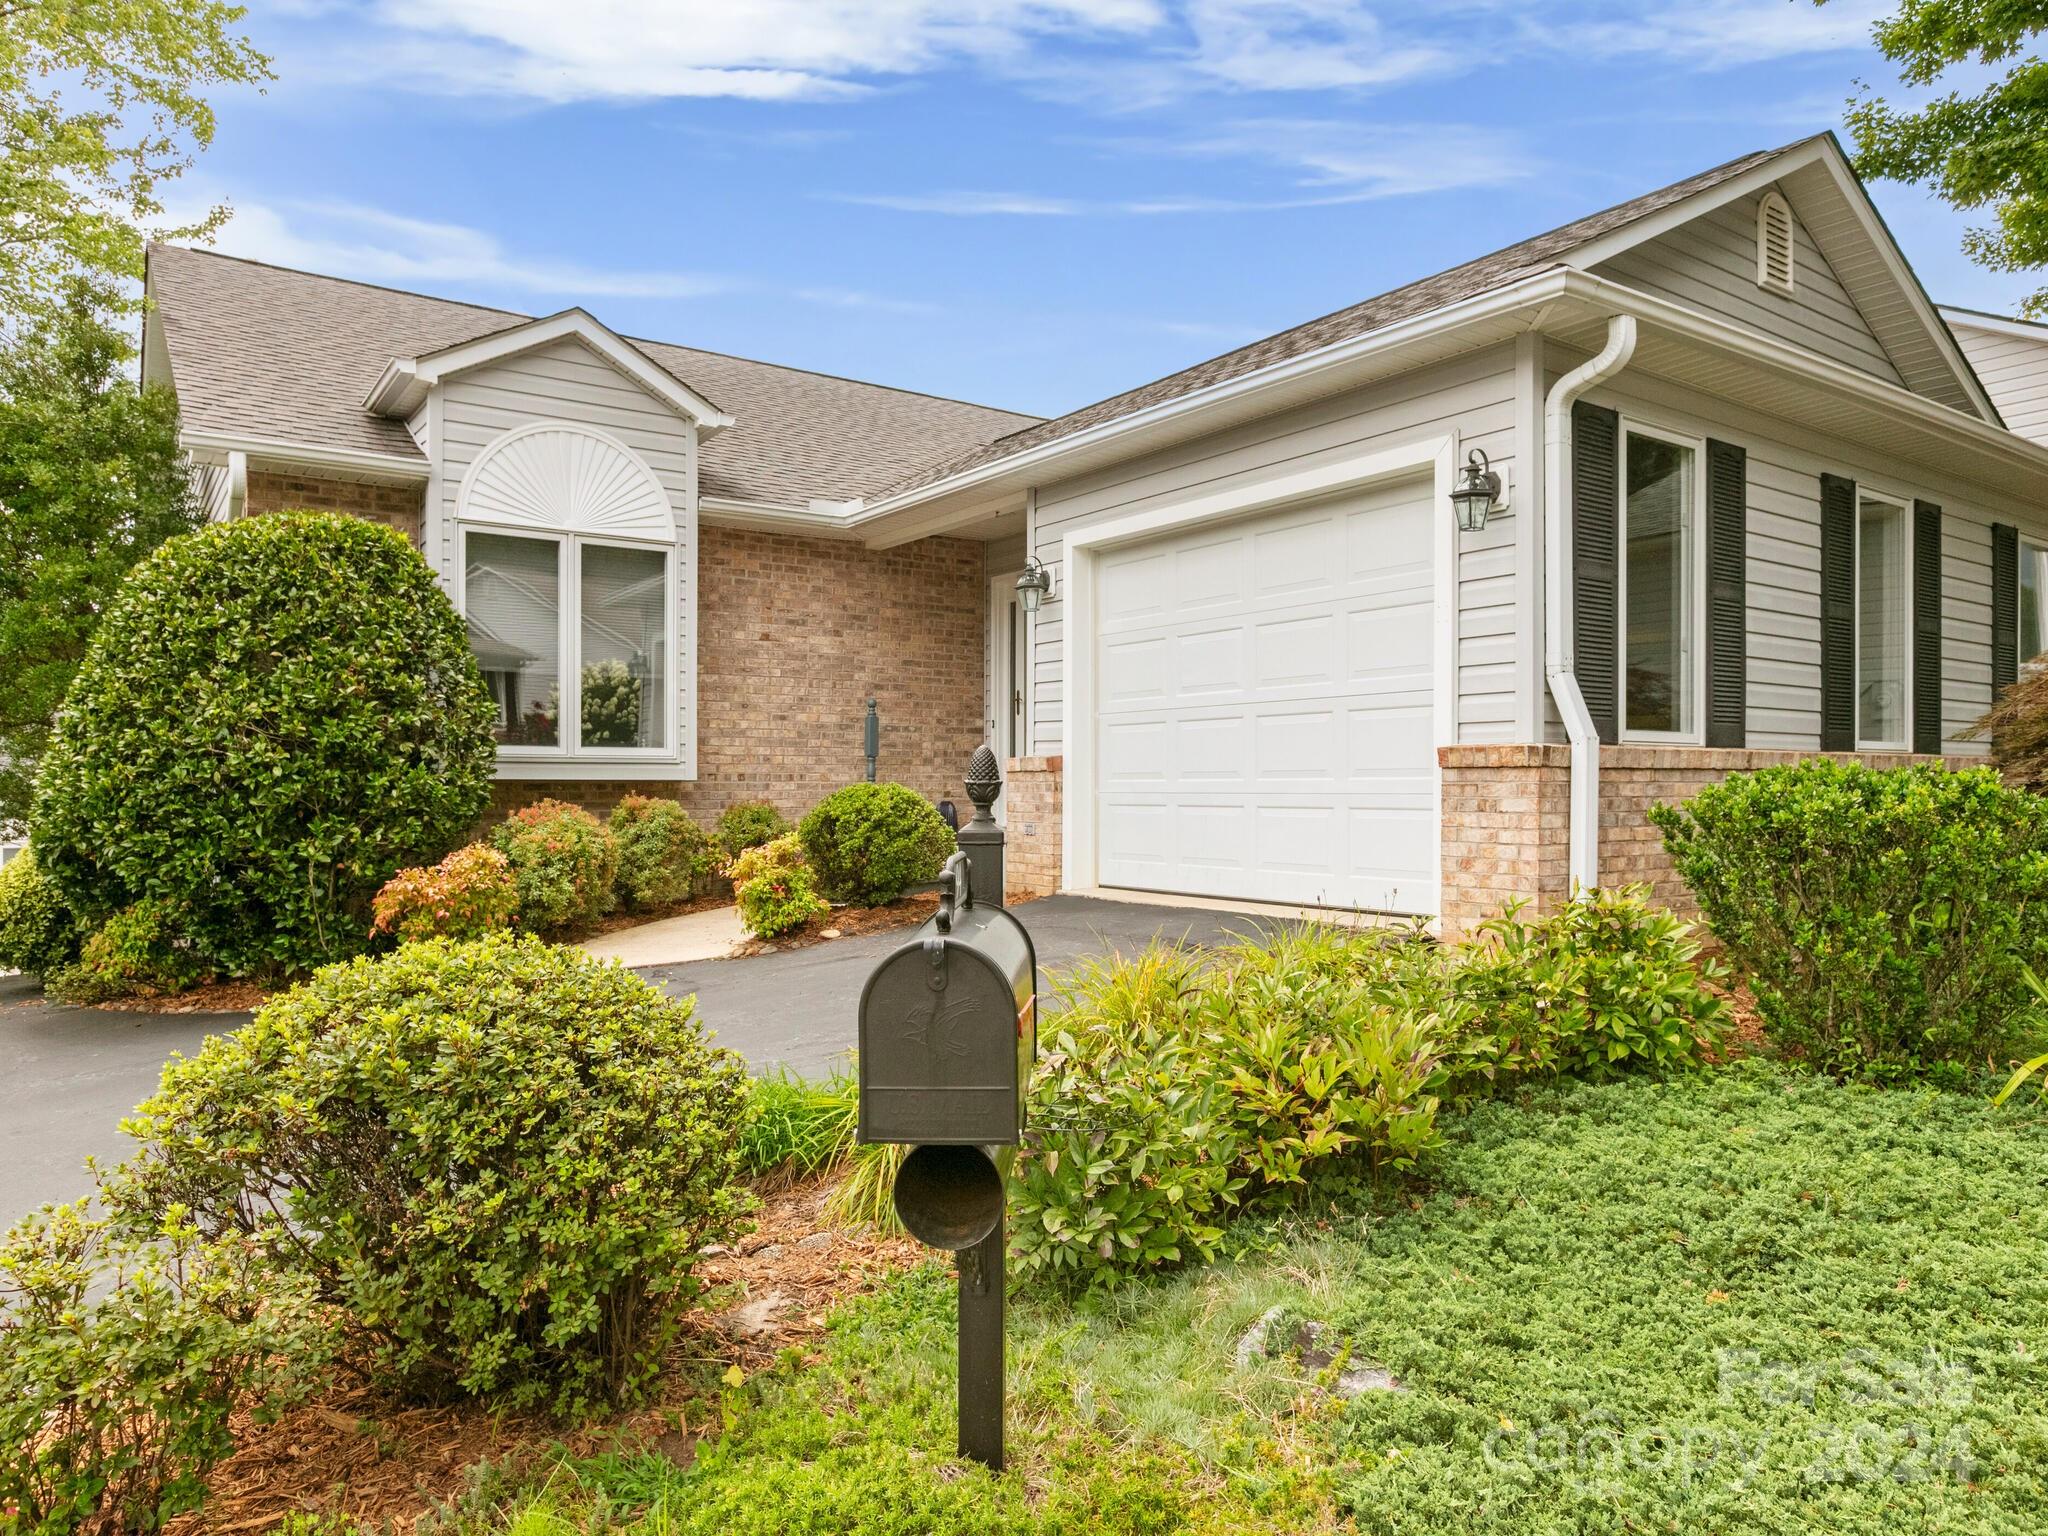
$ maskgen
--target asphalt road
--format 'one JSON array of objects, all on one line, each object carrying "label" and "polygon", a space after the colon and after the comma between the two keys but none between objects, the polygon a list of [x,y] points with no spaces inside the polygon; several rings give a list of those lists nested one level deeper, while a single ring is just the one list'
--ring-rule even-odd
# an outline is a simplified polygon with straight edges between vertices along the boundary
[{"label": "asphalt road", "polygon": [[[183,1015],[134,1013],[50,1004],[31,980],[0,976],[0,1226],[46,1201],[71,1200],[92,1191],[85,1158],[119,1161],[133,1146],[118,1124],[155,1087],[163,1065],[173,1054],[193,1054],[207,1035],[237,1029],[249,1015],[234,1013]],[[643,974],[673,995],[696,994],[700,1017],[721,1043],[742,1053],[756,1069],[783,1066],[811,1076],[845,1063],[855,1038],[855,1013],[862,984],[876,961],[909,938],[905,929],[749,958],[646,969]],[[1016,909],[1032,935],[1042,969],[1058,970],[1085,956],[1137,950],[1155,939],[1206,945],[1257,931],[1257,920],[1232,914],[1058,895]]]}]

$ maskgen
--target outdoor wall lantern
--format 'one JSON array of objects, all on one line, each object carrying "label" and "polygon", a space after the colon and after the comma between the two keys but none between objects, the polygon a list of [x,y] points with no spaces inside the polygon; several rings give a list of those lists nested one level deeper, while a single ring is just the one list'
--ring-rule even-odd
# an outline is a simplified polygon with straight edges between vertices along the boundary
[{"label": "outdoor wall lantern", "polygon": [[1459,483],[1451,493],[1460,532],[1480,532],[1486,527],[1490,510],[1500,497],[1503,484],[1501,474],[1490,469],[1490,462],[1484,451],[1475,447],[1470,452]]},{"label": "outdoor wall lantern", "polygon": [[1053,586],[1052,572],[1035,556],[1029,556],[1025,569],[1017,579],[1016,588],[1026,614],[1037,614],[1045,598],[1051,594]]}]

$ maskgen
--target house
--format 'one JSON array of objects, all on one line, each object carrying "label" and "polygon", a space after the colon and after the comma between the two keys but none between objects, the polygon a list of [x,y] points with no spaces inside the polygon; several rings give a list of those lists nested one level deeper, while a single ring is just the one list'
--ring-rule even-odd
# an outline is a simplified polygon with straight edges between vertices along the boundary
[{"label": "house", "polygon": [[464,610],[500,705],[502,802],[546,792],[597,801],[651,783],[701,809],[763,793],[791,812],[860,771],[858,719],[870,694],[882,701],[883,774],[944,795],[981,739],[1006,757],[1013,888],[1129,888],[1240,901],[1438,914],[1454,929],[1514,895],[1554,902],[1576,883],[1648,880],[1681,897],[1642,809],[1735,771],[1827,750],[1884,762],[1985,752],[1966,732],[2039,639],[2022,633],[2022,580],[2048,541],[2048,445],[2007,426],[1956,330],[1928,299],[1830,134],[1741,159],[1050,421],[617,336],[580,309],[538,320],[171,248],[151,251],[144,373],[179,390],[187,445],[223,516],[300,504],[343,507],[405,528]]}]

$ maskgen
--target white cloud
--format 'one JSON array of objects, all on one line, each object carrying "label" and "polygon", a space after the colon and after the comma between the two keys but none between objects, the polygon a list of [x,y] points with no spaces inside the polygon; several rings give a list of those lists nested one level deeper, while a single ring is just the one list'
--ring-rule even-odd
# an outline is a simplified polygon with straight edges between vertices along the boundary
[{"label": "white cloud", "polygon": [[827,200],[907,212],[933,213],[955,216],[1009,215],[1014,216],[1073,216],[1095,211],[1094,205],[1079,200],[1000,191],[946,190],[924,193],[904,194],[824,193]]},{"label": "white cloud", "polygon": [[[469,226],[421,219],[350,203],[234,199],[231,217],[212,245],[224,253],[313,272],[403,287],[445,288],[453,284],[488,291],[529,293],[575,300],[613,298],[692,299],[725,294],[770,292],[756,280],[700,271],[603,268],[509,251],[496,236]],[[825,307],[907,314],[937,312],[933,304],[837,287],[807,286],[781,293],[784,298]]]},{"label": "white cloud", "polygon": [[1709,68],[1863,47],[1869,44],[1873,22],[1895,9],[1894,0],[1834,0],[1822,6],[1803,0],[1685,0],[1648,7],[1612,0],[1571,8],[1530,0],[1521,24],[1530,40],[1583,59],[1652,55]]},{"label": "white cloud", "polygon": [[436,76],[445,88],[564,101],[583,99],[732,96],[771,101],[863,94],[875,78],[918,73],[957,59],[995,61],[1050,35],[1093,37],[1144,32],[1163,21],[1156,0],[744,0],[443,0],[383,0],[377,15],[386,28],[434,40],[434,48],[409,53],[404,72],[417,78]]},{"label": "white cloud", "polygon": [[224,252],[295,268],[397,285],[459,283],[539,293],[607,297],[694,298],[729,290],[733,283],[714,275],[676,270],[612,270],[509,252],[494,235],[468,226],[418,219],[349,203],[235,201],[230,219],[214,244]]},{"label": "white cloud", "polygon": [[1147,216],[1271,211],[1347,204],[1468,187],[1498,185],[1529,175],[1534,168],[1509,135],[1467,126],[1393,125],[1318,119],[1259,118],[1228,121],[1186,139],[1116,139],[1101,146],[1118,157],[1193,157],[1263,162],[1281,168],[1292,191],[1267,196],[1157,195],[1092,200],[1017,192],[954,190],[918,193],[831,193],[829,199],[902,211],[969,217],[1011,215],[1036,217],[1102,215]]}]

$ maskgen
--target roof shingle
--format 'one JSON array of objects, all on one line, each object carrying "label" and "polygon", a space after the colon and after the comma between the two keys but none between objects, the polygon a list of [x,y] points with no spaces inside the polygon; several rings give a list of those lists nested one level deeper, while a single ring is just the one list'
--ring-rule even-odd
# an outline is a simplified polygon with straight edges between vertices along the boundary
[{"label": "roof shingle", "polygon": [[1752,153],[1461,265],[1270,336],[1158,380],[1055,418],[1039,421],[910,474],[886,494],[910,491],[1102,424],[1480,294],[1553,266],[1573,249],[1735,177],[1808,141]]},{"label": "roof shingle", "polygon": [[[287,269],[204,251],[158,245],[149,251],[149,270],[184,423],[190,427],[416,458],[419,452],[402,422],[367,412],[362,400],[392,358],[422,355],[522,323],[530,316]],[[703,494],[782,505],[868,496],[931,465],[1039,418],[665,343],[633,342],[656,364],[733,416],[737,424],[704,442],[700,481]]]}]

